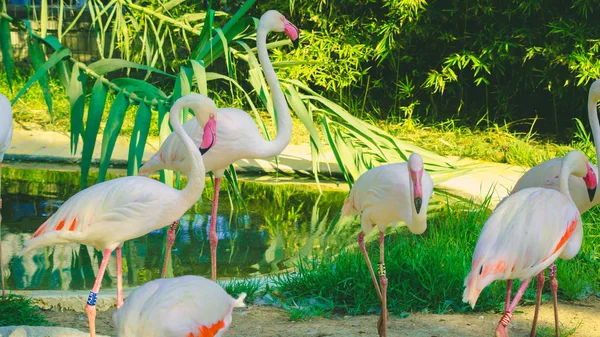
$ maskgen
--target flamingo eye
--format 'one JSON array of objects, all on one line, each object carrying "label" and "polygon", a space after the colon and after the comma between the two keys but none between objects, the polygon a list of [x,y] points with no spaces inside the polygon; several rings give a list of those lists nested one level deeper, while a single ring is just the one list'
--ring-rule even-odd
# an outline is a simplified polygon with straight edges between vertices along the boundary
[{"label": "flamingo eye", "polygon": [[483,270],[483,266],[482,264],[479,270],[479,275],[481,275]]}]

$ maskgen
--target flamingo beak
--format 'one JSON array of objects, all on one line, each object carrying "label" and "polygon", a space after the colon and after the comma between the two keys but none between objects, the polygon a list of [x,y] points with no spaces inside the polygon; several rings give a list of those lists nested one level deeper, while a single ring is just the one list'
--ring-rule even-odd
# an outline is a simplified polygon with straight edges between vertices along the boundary
[{"label": "flamingo beak", "polygon": [[297,49],[299,44],[299,29],[294,25],[284,18],[283,20],[284,24],[284,30],[285,34],[289,37],[292,42],[295,49]]},{"label": "flamingo beak", "polygon": [[422,206],[422,186],[421,179],[423,171],[421,170],[419,171],[410,171],[411,177],[411,179],[413,183],[413,193],[415,209],[417,213],[418,214],[419,214]]},{"label": "flamingo beak", "polygon": [[216,137],[217,129],[216,120],[212,114],[211,115],[208,121],[205,125],[202,138],[202,142],[199,149],[201,154],[203,155],[211,148],[215,145],[216,141]]},{"label": "flamingo beak", "polygon": [[595,196],[597,185],[597,178],[595,173],[590,165],[588,163],[587,173],[585,177],[583,179],[586,185],[590,202],[592,202]]}]

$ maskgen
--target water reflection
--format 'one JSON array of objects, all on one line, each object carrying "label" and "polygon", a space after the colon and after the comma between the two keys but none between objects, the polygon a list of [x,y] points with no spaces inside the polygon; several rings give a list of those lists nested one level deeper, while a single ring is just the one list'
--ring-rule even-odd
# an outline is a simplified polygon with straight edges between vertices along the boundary
[{"label": "water reflection", "polygon": [[[222,193],[217,221],[219,278],[238,277],[276,272],[293,266],[301,256],[335,251],[350,242],[354,242],[359,226],[349,227],[335,219],[347,193],[341,191],[327,192],[320,196],[316,191],[297,185],[272,185],[242,182],[242,191],[248,212],[231,209],[227,193]],[[61,204],[78,190],[78,174],[65,171],[14,168],[7,165],[3,169],[2,189],[3,209],[2,237],[3,243],[3,266],[9,289],[88,289],[92,287],[102,256],[91,247],[76,244],[56,246],[38,249],[21,258],[16,255],[23,247],[23,243]],[[170,271],[175,275],[193,274],[206,276],[210,274],[210,255],[209,232],[212,186],[209,182],[201,200],[182,217],[173,249]],[[126,242],[123,247],[124,286],[136,286],[159,277],[162,264],[167,226],[140,238]],[[102,287],[114,287],[117,263],[113,257],[109,263]]]}]

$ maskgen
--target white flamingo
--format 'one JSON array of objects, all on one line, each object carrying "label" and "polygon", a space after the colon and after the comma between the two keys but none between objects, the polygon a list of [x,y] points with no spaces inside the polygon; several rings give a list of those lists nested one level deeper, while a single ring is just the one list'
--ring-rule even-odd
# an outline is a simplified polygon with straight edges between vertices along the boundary
[{"label": "white flamingo", "polygon": [[[274,10],[268,10],[260,19],[257,30],[256,39],[259,61],[263,69],[266,80],[272,93],[273,102],[277,115],[277,137],[271,141],[266,141],[261,135],[255,123],[248,113],[234,108],[222,108],[218,110],[216,130],[218,140],[210,152],[206,152],[201,145],[203,132],[198,126],[199,121],[193,118],[184,124],[184,129],[201,150],[207,172],[213,171],[215,178],[215,182],[209,234],[211,250],[211,279],[216,281],[216,252],[218,241],[216,230],[216,223],[220,183],[226,168],[237,160],[248,159],[270,158],[279,155],[289,143],[292,135],[292,123],[290,113],[282,90],[275,72],[269,58],[266,44],[267,34],[272,31],[285,32],[296,45],[299,37],[298,29],[281,14]],[[177,161],[186,154],[178,139],[170,135],[165,141],[157,153],[140,168],[139,174],[146,175],[158,170],[165,169],[180,171]],[[165,267],[175,236],[176,222],[170,226],[167,236],[167,247],[163,267],[162,278],[166,271]],[[201,106],[193,104],[188,107],[194,111]]]},{"label": "white flamingo", "polygon": [[[355,182],[345,203],[342,210],[342,216],[361,215],[361,222],[362,230],[358,236],[358,242],[369,269],[373,283],[382,305],[382,309],[378,327],[379,334],[383,337],[387,336],[387,301],[386,294],[388,281],[386,275],[384,259],[384,231],[389,224],[396,224],[402,220],[413,234],[422,234],[426,229],[427,208],[433,189],[433,183],[430,176],[424,169],[422,157],[417,153],[411,153],[408,162],[382,165],[366,172]],[[376,226],[379,231],[380,253],[379,273],[381,285],[380,289],[365,247],[364,239],[365,235],[372,231]]]},{"label": "white flamingo", "polygon": [[[104,182],[90,187],[79,192],[65,202],[34,234],[31,239],[25,242],[21,255],[37,248],[58,244],[77,243],[93,246],[104,254],[92,291],[89,296],[86,307],[91,336],[95,337],[95,321],[96,311],[95,304],[102,279],[112,252],[116,248],[117,268],[117,307],[123,304],[121,262],[121,248],[124,241],[140,237],[180,218],[200,197],[205,184],[205,170],[202,159],[197,147],[184,131],[179,120],[179,113],[184,106],[185,98],[176,101],[170,111],[170,121],[175,133],[180,137],[187,150],[188,158],[180,165],[188,178],[188,183],[184,189],[180,191],[150,178],[138,176],[123,177]],[[206,121],[214,119],[217,112],[213,101],[206,97],[200,97],[203,108],[197,111]],[[210,133],[209,122],[205,133]]]},{"label": "white flamingo", "polygon": [[[532,187],[541,187],[553,189],[558,191],[560,188],[559,175],[564,158],[561,157],[552,159],[539,164],[529,170],[518,180],[511,193],[515,193],[521,190]],[[581,215],[594,206],[600,203],[600,194],[596,193],[598,168],[588,162],[587,174],[583,180],[575,176],[571,176],[568,183],[569,193]],[[600,158],[600,124],[598,118],[597,103],[600,99],[600,80],[595,80],[590,87],[588,98],[588,117],[594,139],[596,149],[597,159]],[[558,282],[556,278],[556,273],[557,269],[555,264],[551,264],[549,268],[549,276],[552,289],[556,292],[558,288]],[[539,290],[543,285],[545,281],[544,273],[540,273],[536,279],[536,284]],[[540,301],[537,300],[533,324],[534,328],[537,323]],[[507,296],[510,296],[510,291],[511,281],[509,280],[507,284]],[[555,306],[554,311],[558,310]]]},{"label": "white flamingo", "polygon": [[188,275],[169,279],[159,279],[148,282],[138,288],[128,296],[123,306],[113,314],[113,319],[117,333],[117,337],[200,337],[211,336],[220,337],[228,328],[232,319],[232,312],[234,307],[245,307],[244,301],[246,294],[242,293],[237,300],[228,295],[217,283],[202,277]]},{"label": "white flamingo", "polygon": [[[3,158],[12,140],[13,128],[12,110],[10,102],[4,95],[0,94],[0,211],[2,210],[1,187],[1,174]],[[5,293],[4,273],[2,259],[1,227],[2,216],[0,212],[0,275],[2,291],[2,296],[4,299]]]},{"label": "white flamingo", "polygon": [[[537,296],[536,317],[542,290],[545,269],[554,263],[557,258],[570,259],[578,253],[583,239],[583,230],[580,214],[569,192],[569,182],[571,175],[582,178],[588,174],[588,159],[578,151],[570,151],[564,159],[559,175],[559,191],[540,187],[526,188],[508,196],[500,203],[486,222],[478,239],[472,261],[472,268],[465,280],[465,288],[463,299],[474,307],[481,290],[496,280],[509,280],[508,290],[505,305],[505,312],[496,329],[496,336],[504,337],[508,336],[507,328],[517,304],[534,276],[542,283],[538,283]],[[510,300],[510,281],[517,278],[523,281],[512,302]],[[556,336],[559,336],[556,287],[551,287],[555,309],[555,318]],[[530,336],[535,336],[536,323],[534,319]]]}]

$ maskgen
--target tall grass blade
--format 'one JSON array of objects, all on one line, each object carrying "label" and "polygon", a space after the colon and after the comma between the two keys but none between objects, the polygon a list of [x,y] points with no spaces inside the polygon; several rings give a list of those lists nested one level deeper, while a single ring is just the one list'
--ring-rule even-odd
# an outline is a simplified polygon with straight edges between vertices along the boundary
[{"label": "tall grass blade", "polygon": [[[6,73],[7,77],[7,81],[12,92],[14,73],[13,75],[14,63],[12,49],[11,35],[10,28],[10,22],[5,18],[0,18],[0,50],[2,53],[2,58]],[[3,7],[2,12],[6,14],[5,2],[3,2]]]},{"label": "tall grass blade", "polygon": [[70,84],[67,89],[67,93],[69,97],[70,104],[71,128],[71,138],[70,145],[72,154],[76,154],[80,134],[84,132],[83,125],[83,121],[85,102],[85,92],[87,77],[84,73],[80,73],[79,67],[75,64],[73,67],[71,74]]},{"label": "tall grass blade", "polygon": [[99,75],[104,75],[113,71],[125,68],[131,68],[149,71],[173,78],[176,76],[165,72],[156,68],[144,65],[134,62],[126,60],[120,59],[103,59],[93,63],[88,66],[89,69]]},{"label": "tall grass blade", "polygon": [[[29,35],[28,41],[29,53],[33,66],[36,71],[40,69],[43,65],[45,61],[44,56],[41,45],[35,41],[33,37]],[[48,73],[46,72],[40,77],[39,82],[43,95],[45,101],[51,118],[53,121],[53,111],[52,96],[49,85],[50,81]]]},{"label": "tall grass blade", "polygon": [[127,172],[129,176],[133,175],[137,175],[140,166],[142,162],[143,155],[152,116],[151,109],[142,101],[137,110],[133,131],[130,141]]},{"label": "tall grass blade", "polygon": [[206,70],[204,66],[201,61],[191,60],[190,61],[194,73],[194,77],[196,80],[197,86],[199,93],[203,95],[208,96],[207,80],[206,74]]},{"label": "tall grass blade", "polygon": [[113,79],[111,82],[131,93],[135,93],[138,97],[145,98],[151,101],[155,98],[161,98],[166,99],[167,95],[160,89],[153,85],[145,81],[140,80],[132,78],[125,77]]},{"label": "tall grass blade", "polygon": [[106,125],[103,134],[101,156],[97,183],[104,181],[107,173],[114,147],[123,123],[126,111],[129,105],[129,98],[121,90],[116,97],[111,107]]},{"label": "tall grass blade", "polygon": [[89,104],[86,125],[83,140],[83,145],[81,163],[81,174],[80,189],[84,189],[87,185],[87,179],[92,159],[101,122],[107,98],[108,89],[102,82],[101,78],[98,78],[93,86]]}]

